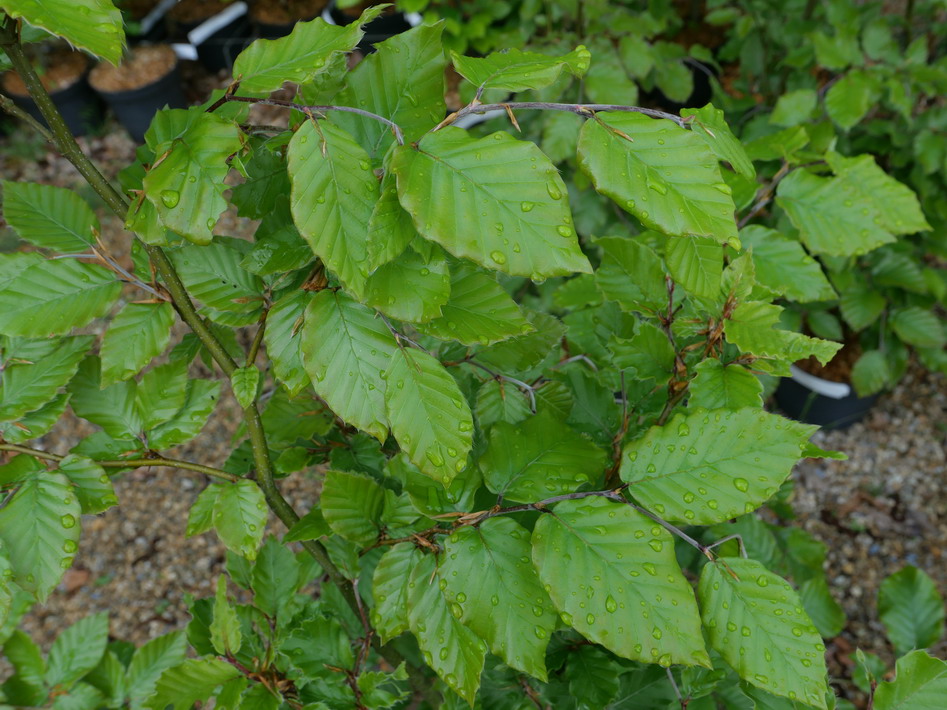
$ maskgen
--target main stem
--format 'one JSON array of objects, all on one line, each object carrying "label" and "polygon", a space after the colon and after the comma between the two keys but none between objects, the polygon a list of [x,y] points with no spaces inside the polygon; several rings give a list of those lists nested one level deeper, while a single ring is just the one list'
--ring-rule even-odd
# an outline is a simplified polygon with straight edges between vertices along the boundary
[{"label": "main stem", "polygon": [[[118,217],[124,220],[129,209],[126,201],[82,151],[22,49],[13,22],[8,19],[0,28],[0,44],[14,68],[24,82],[34,102],[48,124],[55,144],[60,153],[74,165],[83,177]],[[164,251],[158,246],[143,244],[151,260],[172,298],[172,302],[182,319],[198,337],[228,378],[238,366],[197,312],[184,285]],[[286,526],[291,528],[300,518],[277,489],[259,410],[255,402],[244,408],[244,416],[250,438],[258,482],[270,507]],[[319,563],[332,581],[339,587],[347,601],[357,613],[358,607],[353,586],[332,562],[324,546],[316,541],[307,541],[302,545]]]}]

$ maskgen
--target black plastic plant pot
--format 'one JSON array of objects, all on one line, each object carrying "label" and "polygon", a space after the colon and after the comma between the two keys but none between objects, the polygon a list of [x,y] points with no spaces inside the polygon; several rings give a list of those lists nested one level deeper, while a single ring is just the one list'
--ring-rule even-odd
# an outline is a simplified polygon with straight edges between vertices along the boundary
[{"label": "black plastic plant pot", "polygon": [[[371,51],[374,44],[378,43],[411,29],[412,25],[403,13],[395,12],[391,13],[384,13],[363,27],[365,33],[357,48],[363,51]],[[338,25],[346,25],[356,21],[359,17],[349,15],[334,8],[330,11],[333,22]]]},{"label": "black plastic plant pot", "polygon": [[253,31],[246,14],[247,7],[245,2],[235,2],[226,10],[198,24],[183,27],[187,32],[188,42],[196,48],[198,59],[207,69],[213,72],[230,69],[239,53],[253,41]]},{"label": "black plastic plant pot", "polygon": [[[103,125],[103,104],[88,83],[86,74],[65,89],[52,92],[50,95],[71,133],[77,137],[94,131]],[[10,93],[10,97],[16,105],[27,112],[45,126],[48,125],[31,98]]]},{"label": "black plastic plant pot", "polygon": [[877,400],[878,394],[860,398],[848,384],[828,381],[805,372],[795,366],[791,366],[792,376],[781,380],[775,394],[777,405],[791,418],[828,429],[843,429],[865,417]]},{"label": "black plastic plant pot", "polygon": [[258,38],[267,39],[277,39],[289,35],[295,27],[296,22],[284,23],[269,23],[253,20],[253,26],[255,30],[255,34]]},{"label": "black plastic plant pot", "polygon": [[116,92],[99,92],[134,140],[139,143],[143,142],[145,134],[156,112],[166,106],[170,108],[186,108],[187,104],[182,91],[177,62],[170,72],[151,84],[131,90]]}]

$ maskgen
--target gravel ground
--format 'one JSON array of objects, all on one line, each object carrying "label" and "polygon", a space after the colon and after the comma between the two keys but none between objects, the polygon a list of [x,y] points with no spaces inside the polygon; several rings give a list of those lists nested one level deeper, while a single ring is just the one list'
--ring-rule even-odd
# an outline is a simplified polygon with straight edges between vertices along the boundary
[{"label": "gravel ground", "polygon": [[[931,574],[943,594],[947,595],[947,487],[941,482],[947,473],[947,379],[914,368],[892,393],[883,397],[866,420],[843,431],[818,433],[817,444],[849,453],[849,461],[806,461],[797,466],[795,504],[800,524],[829,547],[827,570],[831,588],[850,619],[843,633],[828,646],[832,675],[849,676],[855,646],[878,653],[890,664],[893,659],[877,616],[876,601],[879,582],[906,564],[914,564]],[[84,518],[82,543],[74,565],[47,604],[33,609],[24,626],[45,648],[63,627],[89,612],[110,610],[112,637],[138,642],[182,626],[187,623],[185,597],[211,595],[213,582],[223,569],[224,549],[212,533],[188,539],[183,536],[189,507],[205,484],[202,476],[169,469],[148,469],[128,473],[115,482],[121,505],[103,514]],[[6,179],[30,180],[72,187],[95,203],[96,199],[69,163],[47,151],[43,143],[19,132],[0,140],[0,171]],[[173,455],[213,465],[224,462],[237,420],[236,404],[224,401],[195,445],[183,447]],[[121,128],[110,123],[100,135],[80,139],[82,146],[111,177],[133,157],[134,145]],[[41,443],[44,448],[61,453],[91,428],[84,422],[68,418]],[[318,490],[317,480],[300,475],[280,484],[288,498],[301,511],[307,510]],[[118,220],[99,209],[105,241],[124,262],[129,241]],[[248,236],[254,225],[226,213],[217,233]],[[219,78],[193,73],[191,94],[219,85]],[[0,250],[13,243],[0,220]],[[857,693],[848,682],[841,683],[842,692],[857,700]],[[263,115],[257,121],[271,124],[281,117]],[[942,642],[934,651],[943,658],[947,645]],[[282,532],[280,524],[274,521],[272,532]]]},{"label": "gravel ground", "polygon": [[[800,525],[828,546],[827,573],[830,588],[849,618],[842,634],[829,646],[830,667],[839,675],[852,667],[854,647],[877,653],[892,667],[894,657],[877,614],[877,591],[883,579],[908,564],[921,568],[931,576],[943,596],[947,597],[947,387],[947,378],[913,367],[894,391],[882,398],[866,419],[843,431],[819,432],[813,440],[822,447],[847,452],[849,460],[808,460],[799,464],[794,474],[797,482],[794,504]],[[940,658],[947,657],[947,642],[943,639],[931,651]]]}]

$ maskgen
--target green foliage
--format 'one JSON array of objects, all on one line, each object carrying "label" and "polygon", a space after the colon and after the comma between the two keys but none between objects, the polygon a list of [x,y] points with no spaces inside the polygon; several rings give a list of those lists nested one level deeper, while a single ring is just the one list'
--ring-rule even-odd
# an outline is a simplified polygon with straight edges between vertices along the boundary
[{"label": "green foliage", "polygon": [[926,573],[912,566],[908,566],[897,573],[890,576],[883,582],[879,591],[878,610],[882,622],[886,628],[888,636],[900,656],[914,649],[924,649],[930,647],[943,636],[945,611],[944,602],[934,583]]},{"label": "green foliage", "polygon": [[[13,675],[0,689],[12,706],[183,708],[210,701],[220,708],[557,707],[832,707],[821,640],[838,634],[846,621],[825,582],[825,547],[798,528],[767,523],[753,513],[766,504],[784,515],[791,469],[801,457],[840,456],[807,443],[815,429],[763,410],[761,374],[786,375],[791,363],[813,356],[824,363],[853,338],[863,347],[852,377],[860,394],[894,384],[911,346],[931,366],[944,367],[942,311],[947,285],[928,236],[947,222],[935,200],[944,158],[901,162],[906,145],[873,121],[874,103],[915,119],[920,152],[936,152],[942,123],[915,114],[904,82],[922,95],[943,81],[918,44],[900,49],[882,14],[864,28],[837,3],[810,10],[840,31],[794,19],[783,37],[747,18],[745,1],[710,9],[708,23],[741,23],[718,50],[719,60],[765,66],[764,41],[799,50],[745,91],[765,97],[759,108],[718,89],[713,102],[670,113],[626,105],[639,91],[685,103],[696,84],[688,66],[717,61],[706,49],[668,41],[683,23],[659,2],[632,14],[624,3],[443,3],[414,0],[402,4],[445,17],[387,40],[349,72],[346,64],[378,6],[346,26],[301,22],[287,38],[255,41],[237,57],[232,86],[211,105],[158,112],[135,163],[120,178],[132,201],[126,211],[81,155],[71,155],[138,240],[128,269],[97,241],[98,217],[77,194],[43,185],[4,182],[4,214],[14,231],[38,250],[0,256],[0,453],[0,486],[0,619]],[[142,465],[166,465],[213,478],[189,511],[186,534],[215,533],[226,546],[234,597],[222,575],[213,598],[193,600],[189,628],[131,650],[107,641],[107,618],[91,616],[61,634],[47,657],[14,626],[30,602],[47,599],[78,551],[80,517],[117,505],[111,475]],[[932,645],[943,633],[943,604],[928,578],[911,567],[883,584],[879,613],[898,652]],[[169,449],[195,438],[216,409],[223,380],[229,384],[245,421],[223,468],[166,458]],[[37,3],[0,0],[0,9],[111,60],[121,52],[122,33],[81,23],[52,1],[41,19]],[[944,675],[941,663],[916,650],[900,660],[896,680],[877,686],[875,707],[936,707]],[[300,85],[287,130],[249,125],[244,105],[262,100],[287,81]],[[62,454],[34,444],[67,411],[102,429]],[[281,496],[278,476],[316,475],[322,492],[301,518]],[[251,241],[213,235],[218,217],[227,209],[260,222]],[[469,103],[445,117],[446,49]],[[484,130],[459,127],[495,98],[506,116]],[[111,28],[111,4],[82,0],[78,10]],[[840,74],[829,88],[814,85],[817,66]],[[286,527],[282,539],[265,536],[271,511]],[[873,135],[899,148],[875,161]],[[179,315],[191,331],[171,347]],[[123,281],[134,294],[116,308]],[[485,56],[462,56],[469,43]]]}]

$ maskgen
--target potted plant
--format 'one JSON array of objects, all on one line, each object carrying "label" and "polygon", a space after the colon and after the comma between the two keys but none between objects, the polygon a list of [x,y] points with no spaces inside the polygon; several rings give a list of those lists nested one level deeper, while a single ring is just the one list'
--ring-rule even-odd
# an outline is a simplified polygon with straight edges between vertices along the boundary
[{"label": "potted plant", "polygon": [[90,73],[89,82],[112,109],[118,119],[136,142],[142,142],[146,131],[156,111],[165,106],[172,108],[184,108],[186,103],[180,84],[177,58],[170,46],[166,45],[139,46],[131,51],[119,67],[106,63],[100,63]]},{"label": "potted plant", "polygon": [[164,20],[168,10],[176,4],[176,0],[120,0],[117,4],[122,13],[126,35],[131,43],[148,42],[153,43],[165,40],[167,36],[167,26]]},{"label": "potted plant", "polygon": [[[365,35],[360,43],[359,48],[363,51],[369,51],[374,44],[410,29],[412,25],[408,21],[405,16],[393,5],[386,8],[374,19],[365,26]],[[366,8],[376,5],[383,4],[382,0],[335,0],[330,12],[331,18],[337,25],[347,25],[355,22]]]},{"label": "potted plant", "polygon": [[198,60],[209,70],[214,72],[230,69],[236,56],[250,43],[252,32],[247,19],[247,4],[239,0],[181,0],[166,15],[171,37],[188,42],[195,47]]},{"label": "potted plant", "polygon": [[297,21],[309,21],[320,15],[329,3],[328,0],[256,0],[250,5],[249,16],[257,35],[262,38],[269,39],[275,39],[289,34]]},{"label": "potted plant", "polygon": [[[30,46],[34,59],[42,70],[39,74],[41,81],[62,114],[67,125],[75,135],[84,135],[98,128],[102,121],[102,106],[99,99],[89,86],[87,76],[91,63],[87,55],[79,51],[58,44],[54,47]],[[46,123],[31,97],[25,84],[15,71],[9,71],[3,75],[0,86],[16,105],[30,113],[36,120]]]}]

